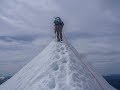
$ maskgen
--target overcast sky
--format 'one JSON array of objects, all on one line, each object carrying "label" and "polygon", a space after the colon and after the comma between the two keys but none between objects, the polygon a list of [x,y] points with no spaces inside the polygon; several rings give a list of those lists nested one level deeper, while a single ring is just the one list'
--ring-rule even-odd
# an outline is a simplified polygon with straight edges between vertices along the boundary
[{"label": "overcast sky", "polygon": [[104,75],[109,74],[120,74],[120,19],[120,0],[0,0],[0,76],[3,75],[10,75],[14,74],[19,71],[22,67],[35,57],[35,56],[41,52],[44,47],[45,47],[50,43],[54,36],[53,31],[53,21],[56,16],[60,16],[64,22],[65,23],[64,30],[66,36],[67,36],[68,40],[79,52],[85,56],[87,61],[88,61],[95,67],[97,71]]}]

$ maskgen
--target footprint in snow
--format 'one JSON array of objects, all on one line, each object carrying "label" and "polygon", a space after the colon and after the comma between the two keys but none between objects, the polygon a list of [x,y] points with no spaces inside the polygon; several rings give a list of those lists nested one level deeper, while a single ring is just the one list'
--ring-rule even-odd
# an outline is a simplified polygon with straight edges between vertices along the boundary
[{"label": "footprint in snow", "polygon": [[55,58],[60,59],[60,56],[59,55],[55,55]]},{"label": "footprint in snow", "polygon": [[63,63],[67,63],[67,60],[63,59],[62,62]]},{"label": "footprint in snow", "polygon": [[60,50],[58,49],[55,51],[60,52]]},{"label": "footprint in snow", "polygon": [[57,62],[53,62],[51,65],[52,70],[57,71],[59,68],[59,66]]},{"label": "footprint in snow", "polygon": [[59,48],[62,50],[64,50],[64,47]]},{"label": "footprint in snow", "polygon": [[66,54],[64,53],[66,52],[61,52],[62,55]]},{"label": "footprint in snow", "polygon": [[56,86],[55,79],[54,78],[50,79],[50,81],[48,83],[49,90],[50,89],[54,89]]}]

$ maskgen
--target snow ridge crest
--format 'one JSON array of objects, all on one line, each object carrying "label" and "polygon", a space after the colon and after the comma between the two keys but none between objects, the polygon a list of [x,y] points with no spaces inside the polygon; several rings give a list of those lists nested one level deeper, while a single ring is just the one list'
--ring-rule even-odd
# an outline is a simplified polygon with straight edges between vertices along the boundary
[{"label": "snow ridge crest", "polygon": [[15,75],[9,80],[0,86],[0,90],[116,90],[111,86],[100,76],[99,76],[92,70],[90,65],[85,63],[79,55],[78,53],[71,45],[64,41],[65,42],[57,42],[53,40],[41,53],[25,66]]}]

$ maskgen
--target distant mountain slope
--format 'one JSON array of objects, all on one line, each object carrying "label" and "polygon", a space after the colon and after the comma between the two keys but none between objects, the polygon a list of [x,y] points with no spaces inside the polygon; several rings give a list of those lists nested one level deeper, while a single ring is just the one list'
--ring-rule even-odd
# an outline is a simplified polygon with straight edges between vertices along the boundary
[{"label": "distant mountain slope", "polygon": [[120,75],[110,75],[108,76],[104,76],[104,77],[108,82],[109,84],[113,86],[118,90],[120,90]]},{"label": "distant mountain slope", "polygon": [[8,76],[6,77],[0,77],[0,85],[12,77],[13,76]]}]

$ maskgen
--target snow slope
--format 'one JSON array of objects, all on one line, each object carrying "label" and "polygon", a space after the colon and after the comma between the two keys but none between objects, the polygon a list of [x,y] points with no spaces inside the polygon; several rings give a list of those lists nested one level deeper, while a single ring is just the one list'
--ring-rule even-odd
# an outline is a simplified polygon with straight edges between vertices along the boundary
[{"label": "snow slope", "polygon": [[10,79],[6,82],[4,83],[0,86],[0,90],[116,90],[105,81],[102,77],[103,76],[98,75],[95,71],[89,64],[82,60],[81,56],[78,53],[71,45],[66,42],[60,43],[53,40],[42,52],[29,63],[24,67],[16,74]]}]

